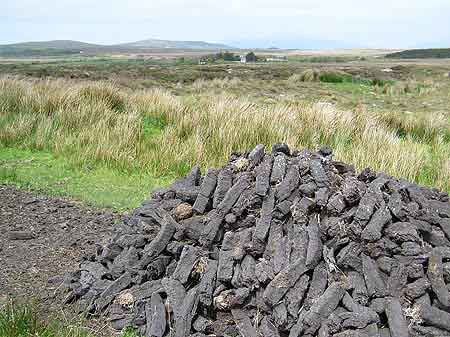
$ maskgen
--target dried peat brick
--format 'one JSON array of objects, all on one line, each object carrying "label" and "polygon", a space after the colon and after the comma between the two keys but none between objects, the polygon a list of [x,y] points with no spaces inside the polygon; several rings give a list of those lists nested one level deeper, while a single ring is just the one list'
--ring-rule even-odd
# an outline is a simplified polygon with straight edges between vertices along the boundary
[{"label": "dried peat brick", "polygon": [[337,282],[330,285],[324,293],[314,302],[309,311],[305,312],[304,322],[309,326],[305,331],[309,333],[314,334],[320,327],[321,322],[329,317],[331,313],[335,310],[345,293],[345,288],[344,290],[343,285]]},{"label": "dried peat brick", "polygon": [[132,280],[130,273],[126,272],[120,277],[112,283],[103,291],[101,295],[97,300],[95,304],[96,310],[101,312],[105,309],[107,305],[109,305],[116,295],[120,293],[122,290],[127,288],[131,284]]},{"label": "dried peat brick", "polygon": [[385,225],[389,223],[392,219],[390,211],[385,207],[380,207],[374,214],[362,232],[361,236],[364,240],[372,242],[376,241],[380,239],[382,235],[382,231]]},{"label": "dried peat brick", "polygon": [[194,317],[197,310],[197,306],[199,301],[198,293],[198,289],[199,288],[195,287],[188,291],[182,303],[181,307],[179,311],[179,315],[175,317],[175,332],[174,337],[184,337],[190,335],[193,317]]},{"label": "dried peat brick", "polygon": [[199,271],[201,275],[200,279],[198,293],[199,291],[199,300],[202,305],[206,306],[210,306],[212,303],[212,298],[215,287],[218,268],[218,262],[214,260],[208,259],[202,260],[202,265],[198,265]]},{"label": "dried peat brick", "polygon": [[419,317],[423,320],[425,324],[430,325],[437,328],[443,329],[450,332],[450,314],[447,312],[439,309],[433,306],[427,305],[419,305],[418,307]]},{"label": "dried peat brick", "polygon": [[255,267],[255,275],[259,282],[264,284],[270,282],[275,276],[272,263],[268,261],[263,258],[261,258],[258,262]]},{"label": "dried peat brick", "polygon": [[305,265],[304,260],[298,260],[298,261],[290,265],[289,268],[286,268],[279,273],[275,277],[267,286],[264,292],[264,299],[267,304],[271,307],[275,306],[283,297],[295,284],[300,277],[309,269]]},{"label": "dried peat brick", "polygon": [[311,174],[314,180],[319,188],[324,187],[328,187],[329,185],[329,180],[324,168],[320,160],[321,159],[314,159],[310,161],[310,168]]},{"label": "dried peat brick", "polygon": [[[380,318],[378,313],[371,309],[356,302],[347,292],[342,299],[342,305],[351,312],[340,313],[339,316],[342,320],[341,324],[343,327],[364,328],[373,323],[380,323]],[[384,312],[384,306],[382,310]]]},{"label": "dried peat brick", "polygon": [[173,311],[176,320],[182,313],[181,308],[182,310],[183,301],[186,296],[186,291],[182,284],[178,281],[170,278],[164,278],[161,282],[167,296],[167,300],[169,308]]},{"label": "dried peat brick", "polygon": [[135,301],[138,301],[147,299],[151,297],[153,293],[160,292],[164,289],[163,284],[162,286],[162,281],[158,279],[159,280],[154,280],[145,282],[139,285],[136,285],[129,290],[131,294]]},{"label": "dried peat brick", "polygon": [[400,302],[397,298],[388,298],[386,305],[386,315],[388,319],[389,326],[390,332],[392,337],[409,337],[409,332],[407,323],[404,316]]},{"label": "dried peat brick", "polygon": [[215,208],[221,203],[229,189],[232,187],[233,181],[233,173],[231,169],[229,168],[224,168],[218,173],[217,182],[216,188],[214,192],[213,203],[213,208]]},{"label": "dried peat brick", "polygon": [[353,289],[352,294],[353,299],[358,303],[362,305],[367,305],[369,297],[365,281],[363,276],[359,273],[355,271],[352,271],[348,273],[348,280],[352,289]]},{"label": "dried peat brick", "polygon": [[285,303],[281,302],[273,308],[273,312],[272,316],[276,326],[281,330],[285,330],[285,327],[287,323],[288,316],[287,309]]},{"label": "dried peat brick", "polygon": [[202,182],[199,193],[195,202],[193,206],[194,211],[198,213],[203,214],[207,208],[207,207],[210,202],[210,200],[213,195],[216,188],[218,176],[218,171],[213,169],[209,169],[206,174]]},{"label": "dried peat brick", "polygon": [[214,210],[209,213],[207,222],[203,229],[203,230],[200,236],[199,242],[202,246],[207,247],[209,247],[215,239],[220,227],[221,226],[224,219],[224,217],[221,213],[216,210]]},{"label": "dried peat brick", "polygon": [[281,202],[288,198],[297,187],[299,183],[300,178],[299,173],[299,169],[297,165],[291,165],[288,170],[285,177],[281,183],[277,186],[276,191],[276,197],[278,202]]},{"label": "dried peat brick", "polygon": [[363,254],[362,255],[363,271],[369,296],[372,297],[383,297],[387,294],[386,287],[384,281],[376,264],[371,258]]},{"label": "dried peat brick", "polygon": [[280,334],[277,327],[275,326],[273,322],[268,316],[264,316],[259,326],[259,331],[262,335],[264,337],[280,337]]},{"label": "dried peat brick", "polygon": [[287,305],[287,309],[290,315],[295,318],[298,318],[299,313],[306,291],[308,288],[310,278],[307,274],[300,277],[300,278],[288,292],[286,295],[285,300]]},{"label": "dried peat brick", "polygon": [[290,156],[291,152],[289,147],[287,144],[283,143],[277,143],[272,146],[272,153],[283,153],[288,156]]},{"label": "dried peat brick", "polygon": [[275,274],[277,274],[282,270],[288,266],[290,261],[289,255],[291,250],[290,243],[287,237],[282,237],[275,245],[275,250],[273,256],[273,269]]},{"label": "dried peat brick", "polygon": [[326,188],[321,188],[315,192],[315,196],[314,201],[315,199],[315,204],[319,207],[324,207],[327,205],[329,197],[329,190]]},{"label": "dried peat brick", "polygon": [[188,281],[190,273],[198,259],[199,259],[201,255],[201,251],[199,248],[192,246],[188,245],[183,248],[179,261],[175,270],[173,274],[172,273],[172,278],[179,281],[184,284]]},{"label": "dried peat brick", "polygon": [[312,277],[310,281],[309,288],[306,298],[304,302],[303,307],[305,310],[309,310],[312,305],[321,294],[326,290],[328,281],[328,271],[324,261],[315,268]]},{"label": "dried peat brick", "polygon": [[259,337],[257,332],[255,328],[252,324],[250,319],[248,315],[244,310],[238,309],[232,309],[231,312],[233,316],[233,318],[238,328],[241,335],[247,337]]},{"label": "dried peat brick", "polygon": [[340,193],[336,193],[329,198],[327,205],[327,211],[332,215],[339,215],[342,213],[346,206],[345,199],[344,201],[344,196]]},{"label": "dried peat brick", "polygon": [[156,259],[161,252],[165,249],[167,245],[170,241],[175,232],[177,227],[175,221],[168,213],[164,212],[161,224],[161,228],[156,238],[152,240],[149,244],[145,246],[143,254],[143,258],[141,260],[141,266],[146,266],[155,259]]},{"label": "dried peat brick", "polygon": [[323,245],[320,236],[320,231],[317,217],[313,217],[309,223],[307,228],[308,236],[308,244],[306,260],[306,266],[313,268],[318,264],[322,256]]},{"label": "dried peat brick", "polygon": [[390,275],[386,283],[387,285],[387,295],[395,297],[400,297],[404,288],[407,283],[407,277],[408,277],[407,273],[406,266],[399,262],[396,262],[391,270]]},{"label": "dried peat brick", "polygon": [[388,238],[395,242],[402,242],[415,241],[419,242],[420,240],[418,233],[415,227],[411,223],[407,222],[397,222],[387,226],[384,231]]},{"label": "dried peat brick", "polygon": [[145,309],[147,322],[146,329],[146,335],[149,336],[160,337],[164,336],[166,328],[166,312],[165,307],[163,301],[161,297],[158,293],[154,293],[151,297],[150,301],[146,305]]},{"label": "dried peat brick", "polygon": [[443,266],[442,257],[438,251],[434,250],[428,261],[428,269],[427,276],[431,284],[431,287],[441,304],[445,306],[450,306],[450,293],[445,283],[443,273]]},{"label": "dried peat brick", "polygon": [[68,291],[66,302],[78,301],[93,315],[107,314],[113,328],[135,327],[141,335],[161,337],[207,336],[205,335],[257,337],[343,337],[347,336],[370,337],[441,337],[450,336],[450,205],[448,195],[367,169],[358,175],[351,165],[333,161],[331,149],[292,151],[284,144],[277,144],[271,153],[265,153],[262,144],[249,152],[232,154],[225,168],[208,170],[202,178],[199,167],[194,167],[186,177],[178,179],[169,187],[157,191],[118,226],[115,235],[92,256],[81,262],[77,271],[69,274],[62,286]]},{"label": "dried peat brick", "polygon": [[250,185],[250,176],[246,174],[241,176],[235,184],[228,190],[223,199],[217,207],[220,213],[225,215],[230,211],[240,196]]},{"label": "dried peat brick", "polygon": [[287,166],[287,162],[286,155],[281,153],[279,153],[274,159],[271,173],[270,182],[272,184],[277,184],[281,182],[284,178],[286,171]]},{"label": "dried peat brick", "polygon": [[266,196],[268,191],[270,187],[270,180],[272,169],[274,159],[271,155],[266,155],[263,161],[256,169],[256,177],[255,190],[258,195],[262,197]]},{"label": "dried peat brick", "polygon": [[262,160],[264,157],[265,153],[265,149],[264,145],[260,144],[259,144],[249,153],[248,158],[252,164],[254,166],[258,165]]},{"label": "dried peat brick", "polygon": [[420,278],[412,283],[408,284],[405,288],[404,292],[407,298],[411,300],[415,299],[425,294],[426,292],[430,287],[430,283],[428,279],[426,278]]}]

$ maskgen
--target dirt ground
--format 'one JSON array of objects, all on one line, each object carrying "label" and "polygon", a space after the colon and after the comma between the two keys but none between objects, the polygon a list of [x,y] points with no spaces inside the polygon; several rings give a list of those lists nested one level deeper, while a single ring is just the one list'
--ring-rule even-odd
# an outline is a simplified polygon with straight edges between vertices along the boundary
[{"label": "dirt ground", "polygon": [[36,303],[49,313],[57,309],[61,304],[61,294],[58,290],[62,277],[66,272],[74,270],[82,257],[91,254],[95,251],[95,244],[107,239],[116,223],[120,220],[120,215],[108,211],[89,208],[72,201],[35,195],[12,187],[0,186],[0,301],[10,299]]}]

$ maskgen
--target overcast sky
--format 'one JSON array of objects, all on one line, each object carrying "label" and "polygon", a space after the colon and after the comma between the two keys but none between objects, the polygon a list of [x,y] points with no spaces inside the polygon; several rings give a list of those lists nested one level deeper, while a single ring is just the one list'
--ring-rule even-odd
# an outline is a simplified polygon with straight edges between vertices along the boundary
[{"label": "overcast sky", "polygon": [[201,0],[6,0],[0,0],[0,43],[61,39],[81,40],[87,42],[110,44],[152,38],[176,40],[200,40],[229,43],[239,46],[260,47],[278,46],[287,48],[348,47],[450,47],[450,0],[444,0],[231,0],[225,1]]}]

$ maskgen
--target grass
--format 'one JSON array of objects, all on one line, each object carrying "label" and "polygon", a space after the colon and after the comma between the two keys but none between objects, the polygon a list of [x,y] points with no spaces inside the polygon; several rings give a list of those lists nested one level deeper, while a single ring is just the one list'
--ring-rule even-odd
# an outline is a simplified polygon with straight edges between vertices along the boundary
[{"label": "grass", "polygon": [[168,184],[173,177],[163,177],[157,178],[148,174],[136,172],[129,174],[106,167],[74,166],[67,160],[50,152],[24,149],[12,147],[0,147],[0,183],[7,184],[12,184],[21,188],[41,191],[49,195],[75,198],[91,205],[110,208],[121,211],[137,207],[149,194],[152,189]]},{"label": "grass", "polygon": [[[90,169],[86,184],[77,185],[80,180],[73,178],[73,191],[84,191],[84,187],[108,172],[116,172],[104,182],[121,180],[119,173],[131,178],[128,183],[144,172],[149,181],[159,181],[184,174],[194,165],[199,164],[204,168],[223,164],[231,152],[248,150],[258,143],[270,145],[276,142],[285,142],[296,148],[308,147],[313,148],[326,144],[334,148],[338,159],[353,163],[361,169],[367,166],[413,181],[449,190],[450,174],[448,168],[449,152],[447,115],[439,123],[432,119],[416,119],[413,124],[400,115],[390,118],[383,114],[370,112],[361,107],[350,110],[339,109],[334,106],[301,102],[276,102],[270,105],[256,103],[250,100],[221,94],[176,97],[164,90],[129,91],[105,82],[75,84],[64,81],[44,81],[32,83],[8,79],[0,81],[0,143],[6,148],[49,152],[67,161],[69,168],[76,168],[80,173]],[[20,180],[20,172],[4,174]],[[139,184],[131,184],[130,192]],[[97,198],[93,192],[92,200]]]},{"label": "grass", "polygon": [[[32,304],[20,304],[8,303],[0,307],[0,336],[3,337],[88,337],[96,337],[97,334],[89,329],[82,327],[83,323],[81,319],[74,320],[60,319],[54,318],[50,320],[40,317],[34,305]],[[137,337],[135,331],[131,329],[126,329],[119,337]]]}]

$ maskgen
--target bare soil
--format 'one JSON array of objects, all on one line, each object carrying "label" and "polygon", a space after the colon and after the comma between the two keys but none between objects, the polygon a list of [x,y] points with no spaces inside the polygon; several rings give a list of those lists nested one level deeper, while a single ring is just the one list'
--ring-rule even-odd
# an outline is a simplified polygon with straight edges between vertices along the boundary
[{"label": "bare soil", "polygon": [[49,314],[61,305],[61,294],[58,290],[62,280],[62,276],[69,271],[75,270],[81,258],[94,253],[95,249],[95,244],[105,239],[112,233],[114,226],[120,219],[120,215],[110,211],[87,208],[77,202],[37,195],[8,186],[0,186],[0,301],[10,299],[18,301],[35,302]]}]

